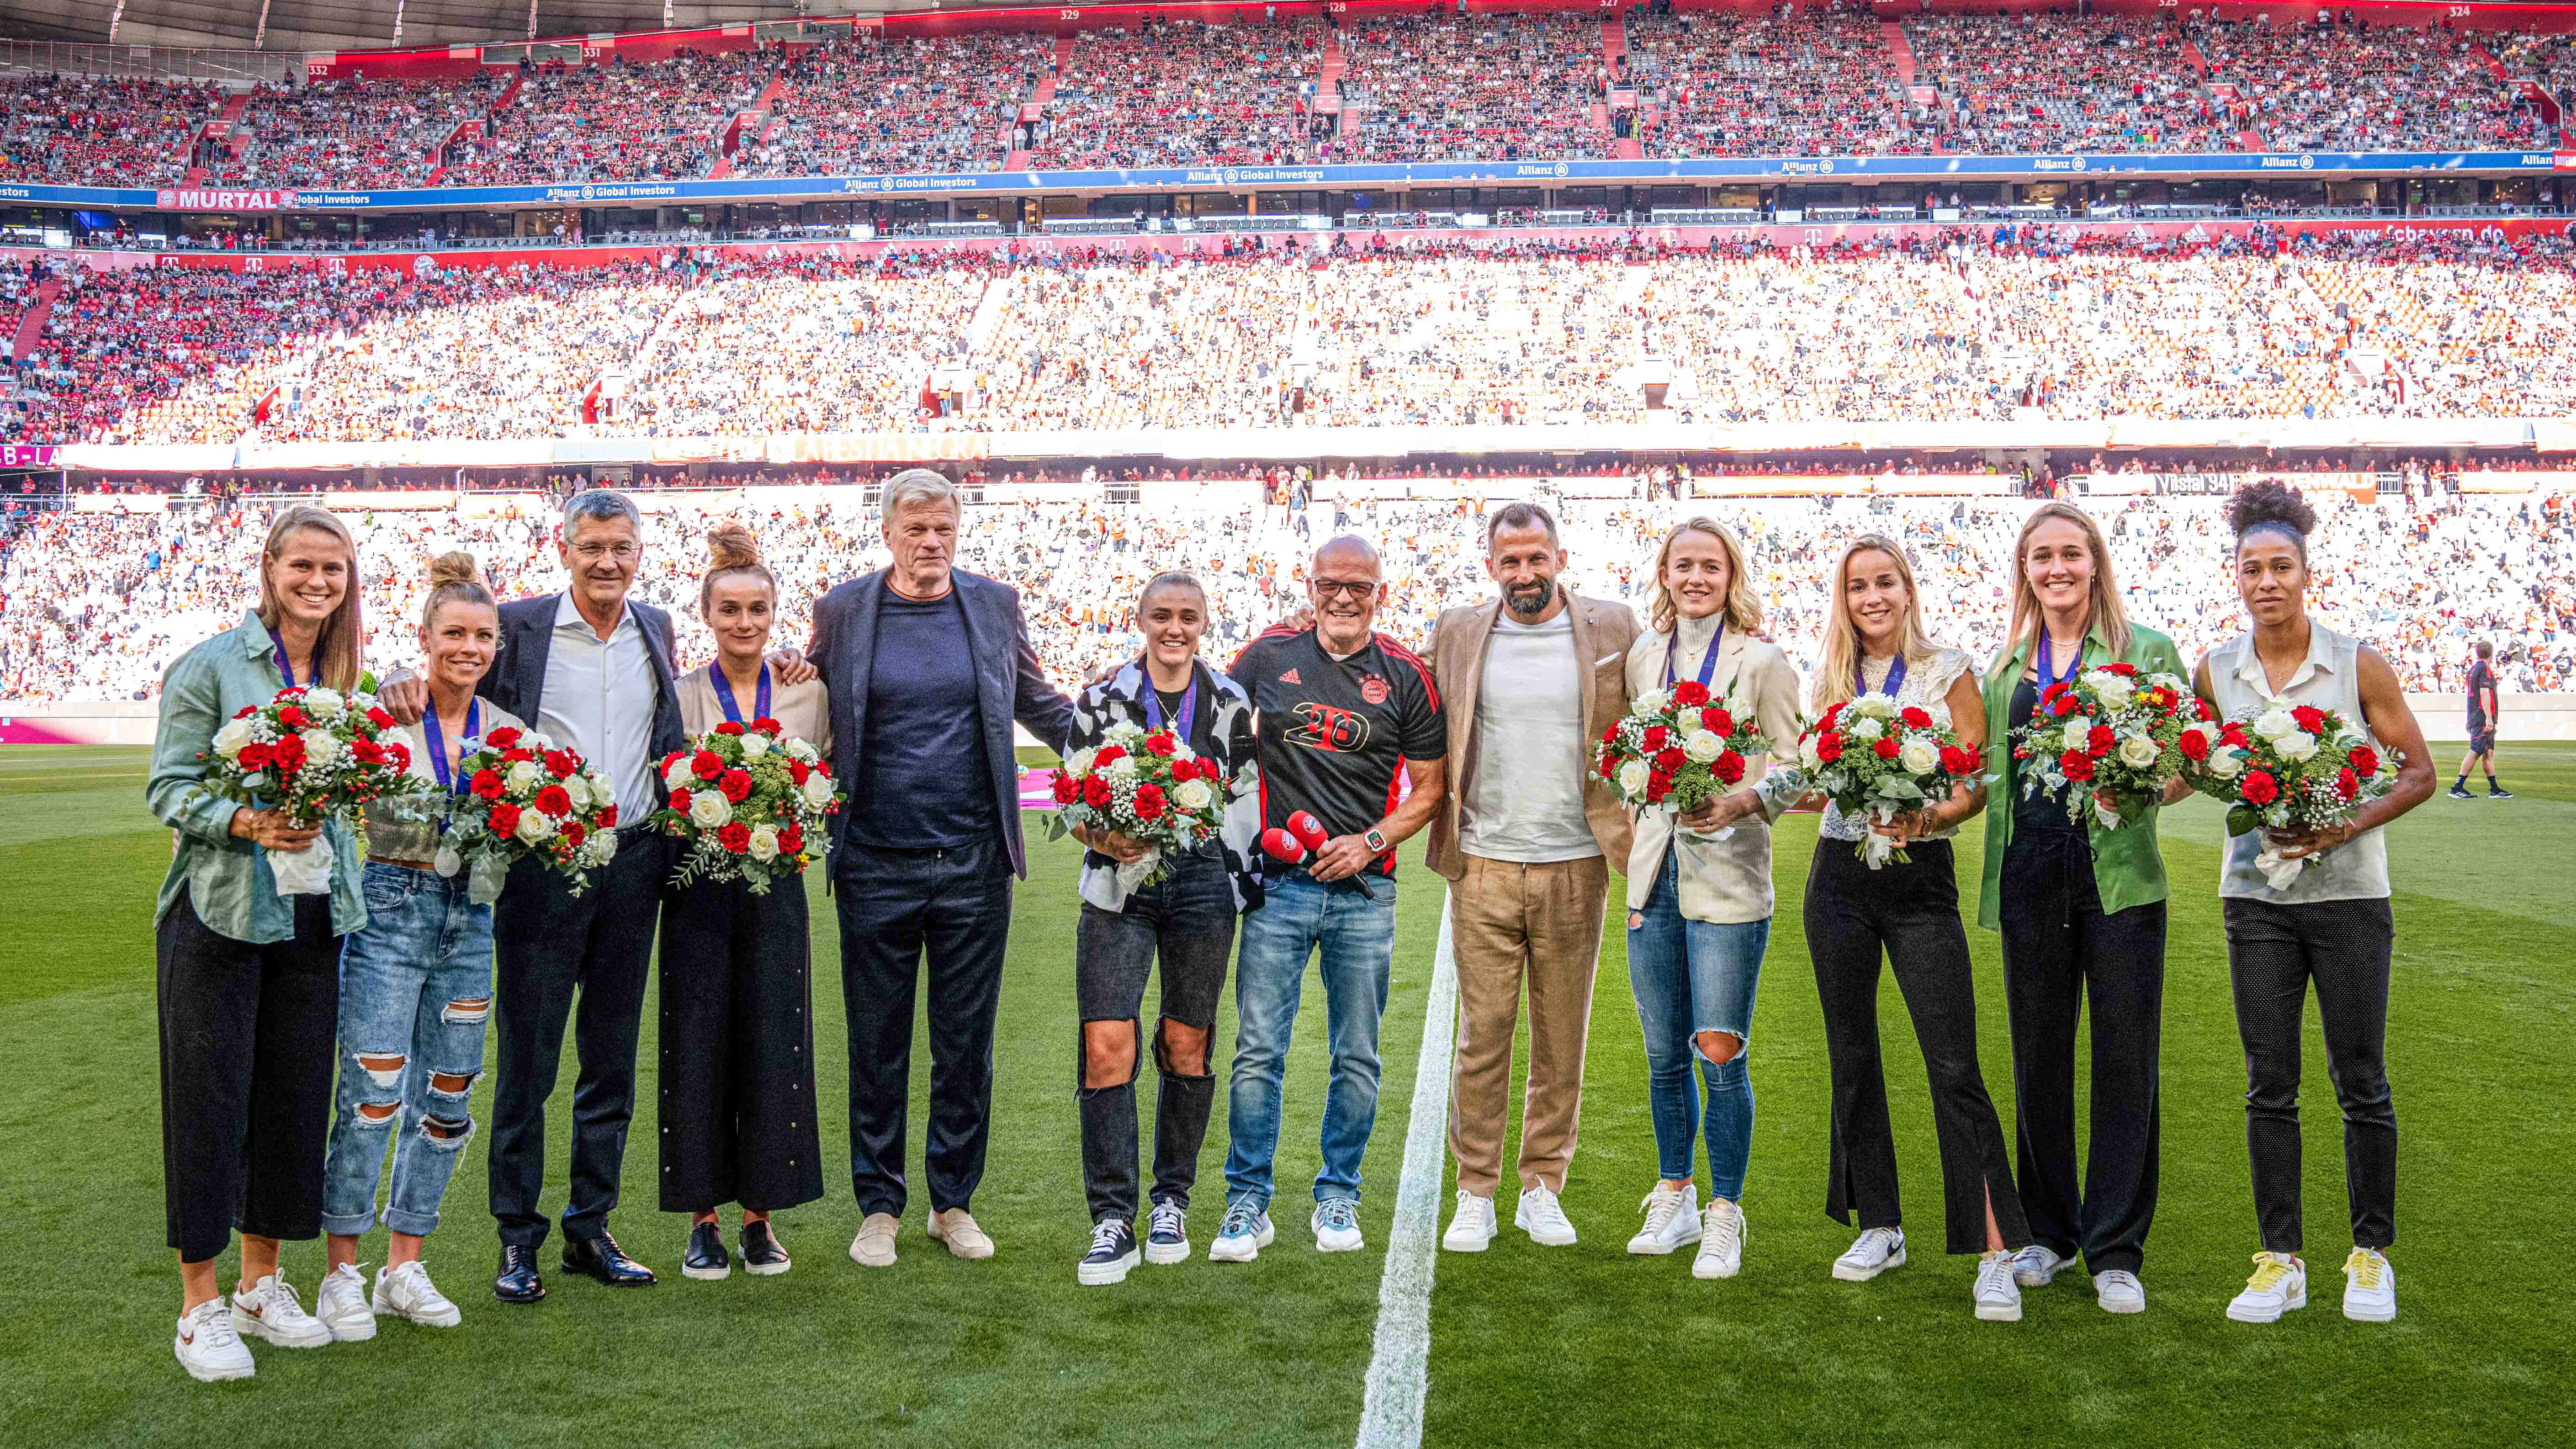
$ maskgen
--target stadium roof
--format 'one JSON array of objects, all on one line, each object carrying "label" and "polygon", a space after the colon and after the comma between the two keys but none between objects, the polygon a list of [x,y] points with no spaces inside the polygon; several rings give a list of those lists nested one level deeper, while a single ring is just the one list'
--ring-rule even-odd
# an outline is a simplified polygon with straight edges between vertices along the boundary
[{"label": "stadium roof", "polygon": [[536,37],[710,26],[931,7],[929,0],[726,0],[714,4],[684,0],[494,0],[121,0],[0,0],[0,38],[181,47],[253,48],[284,52],[516,40]]}]

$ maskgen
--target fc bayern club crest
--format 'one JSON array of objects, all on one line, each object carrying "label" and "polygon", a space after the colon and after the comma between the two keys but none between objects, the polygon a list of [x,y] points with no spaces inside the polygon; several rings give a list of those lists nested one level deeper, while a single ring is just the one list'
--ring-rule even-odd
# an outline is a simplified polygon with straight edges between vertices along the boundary
[{"label": "fc bayern club crest", "polygon": [[1364,680],[1361,686],[1361,693],[1366,702],[1372,705],[1381,705],[1387,702],[1390,692],[1389,687],[1383,678],[1372,675]]}]

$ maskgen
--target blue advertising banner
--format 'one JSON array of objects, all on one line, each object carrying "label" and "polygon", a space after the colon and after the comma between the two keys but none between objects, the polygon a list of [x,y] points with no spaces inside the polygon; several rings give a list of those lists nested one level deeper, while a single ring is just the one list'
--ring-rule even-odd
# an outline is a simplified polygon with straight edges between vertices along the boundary
[{"label": "blue advertising banner", "polygon": [[1686,184],[1732,181],[1918,181],[2177,177],[2334,176],[2444,173],[2526,174],[2576,170],[2576,151],[2510,152],[2247,153],[1979,156],[1964,155],[1304,165],[600,183],[366,191],[101,188],[0,184],[0,204],[138,208],[204,212],[398,210],[544,206],[640,206],[761,200],[804,201],[1049,191],[1140,191],[1259,188],[1363,189],[1445,185]]}]

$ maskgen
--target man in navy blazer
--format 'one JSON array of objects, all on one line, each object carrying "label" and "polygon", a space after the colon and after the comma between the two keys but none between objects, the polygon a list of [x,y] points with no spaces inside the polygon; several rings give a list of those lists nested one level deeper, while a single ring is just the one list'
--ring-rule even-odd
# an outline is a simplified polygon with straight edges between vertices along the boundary
[{"label": "man in navy blazer", "polygon": [[916,468],[887,480],[882,515],[893,566],[836,587],[817,604],[809,659],[828,685],[838,784],[848,798],[834,824],[831,856],[847,1013],[853,1185],[863,1222],[850,1254],[865,1267],[890,1266],[906,1201],[905,1142],[916,982],[927,951],[931,1100],[925,1151],[931,1237],[962,1258],[990,1257],[994,1245],[967,1210],[986,1161],[996,1008],[1010,922],[1013,880],[1027,873],[1017,794],[1014,719],[1054,748],[1069,734],[1073,705],[1039,670],[1015,589],[953,567],[961,501],[941,475]]}]

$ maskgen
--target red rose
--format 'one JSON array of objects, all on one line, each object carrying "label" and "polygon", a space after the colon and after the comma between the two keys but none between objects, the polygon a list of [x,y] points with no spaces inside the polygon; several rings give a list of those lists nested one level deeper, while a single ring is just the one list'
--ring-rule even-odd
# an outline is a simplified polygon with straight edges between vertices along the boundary
[{"label": "red rose", "polygon": [[750,728],[755,731],[774,738],[783,734],[783,725],[774,717],[762,716],[751,721]]},{"label": "red rose", "polygon": [[717,843],[724,849],[735,854],[743,854],[747,852],[750,841],[750,828],[740,820],[735,820],[720,828],[716,836]]},{"label": "red rose", "polygon": [[567,848],[578,849],[586,834],[584,827],[577,822],[571,822],[563,827],[559,838]]},{"label": "red rose", "polygon": [[752,783],[748,772],[740,769],[730,769],[723,772],[717,782],[719,790],[729,802],[740,804],[751,791]]},{"label": "red rose", "polygon": [[2193,702],[2197,719],[2203,721],[2215,721],[2217,717],[2216,710],[2206,701],[2195,696]]},{"label": "red rose", "polygon": [[310,722],[308,715],[297,706],[290,705],[279,708],[277,716],[279,724],[286,728],[300,730]]},{"label": "red rose", "polygon": [[1648,754],[1663,751],[1669,743],[1670,730],[1665,726],[1659,724],[1647,727],[1643,732],[1641,738],[1641,746]]},{"label": "red rose", "polygon": [[2070,781],[2082,782],[2091,780],[2096,772],[2093,759],[2082,752],[2069,750],[2062,755],[2059,763],[2061,772]]},{"label": "red rose", "polygon": [[1817,754],[1820,762],[1831,763],[1837,761],[1843,750],[1843,741],[1839,735],[1831,732],[1826,732],[1817,737]]},{"label": "red rose", "polygon": [[1895,760],[1901,751],[1898,742],[1893,736],[1882,736],[1873,744],[1873,751],[1877,758],[1884,760]]},{"label": "red rose", "polygon": [[522,747],[514,747],[503,752],[501,759],[504,764],[512,764],[533,761],[536,757],[532,750]]},{"label": "red rose", "polygon": [[1117,760],[1127,758],[1129,753],[1123,748],[1114,744],[1102,746],[1094,755],[1092,766],[1095,770]]},{"label": "red rose", "polygon": [[1712,765],[1712,772],[1719,781],[1730,786],[1739,783],[1744,773],[1744,762],[1741,756],[1731,750],[1724,750]]},{"label": "red rose", "polygon": [[2378,772],[2380,761],[2374,750],[2367,746],[2356,746],[2348,752],[2349,767],[2360,776],[2371,776]]},{"label": "red rose", "polygon": [[1668,748],[1658,751],[1652,758],[1652,766],[1658,772],[1669,775],[1678,772],[1687,762],[1687,756],[1678,748]]},{"label": "red rose", "polygon": [[536,808],[548,817],[560,820],[570,814],[571,804],[568,792],[560,785],[549,784],[538,791],[533,802]]},{"label": "red rose", "polygon": [[396,728],[397,722],[394,717],[380,707],[370,707],[366,712],[366,718],[371,725],[380,730]]},{"label": "red rose", "polygon": [[744,732],[744,726],[738,722],[727,721],[716,726],[713,732],[719,735],[740,737]]},{"label": "red rose", "polygon": [[2068,692],[2069,686],[2062,681],[2048,683],[2038,697],[2041,703],[2053,706],[2060,695]]},{"label": "red rose", "polygon": [[1710,693],[1704,685],[1694,679],[1677,683],[1672,690],[1672,703],[1684,707],[1697,707],[1707,704]]},{"label": "red rose", "polygon": [[2111,663],[2099,667],[2105,670],[2126,677],[2134,678],[2137,672],[2136,666],[2125,663]]},{"label": "red rose", "polygon": [[246,718],[257,712],[257,706],[251,705],[246,705],[235,712],[234,719]]},{"label": "red rose", "polygon": [[2207,738],[2198,730],[2186,730],[2178,737],[2177,746],[2181,753],[2187,760],[2197,763],[2205,760],[2210,752]]},{"label": "red rose", "polygon": [[1659,803],[1671,792],[1672,784],[1670,777],[1659,772],[1650,772],[1647,790],[1649,803]]},{"label": "red rose", "polygon": [[253,743],[243,746],[237,757],[238,763],[245,772],[253,772],[265,768],[272,762],[273,752],[270,745]]},{"label": "red rose", "polygon": [[1619,726],[1615,722],[1605,729],[1601,738],[1603,744],[1615,744],[1618,739]]},{"label": "red rose", "polygon": [[485,744],[493,748],[508,749],[516,746],[521,737],[521,731],[514,727],[505,726],[486,733],[484,740]]},{"label": "red rose", "polygon": [[476,771],[469,781],[469,789],[472,794],[486,800],[497,800],[503,795],[505,788],[500,774],[492,769],[487,768]]},{"label": "red rose", "polygon": [[1973,753],[1963,747],[1955,746],[1942,746],[1939,752],[1941,769],[1948,774],[1964,776],[1973,772],[1976,763]]},{"label": "red rose", "polygon": [[544,752],[543,761],[549,773],[559,778],[570,776],[578,770],[580,762],[577,756],[567,751],[555,750]]},{"label": "red rose", "polygon": [[1722,709],[1712,708],[1699,717],[1700,727],[1722,739],[1735,732],[1735,717]]},{"label": "red rose", "polygon": [[1844,704],[1838,702],[1828,707],[1820,722],[1820,727],[1829,730],[1844,708]]},{"label": "red rose", "polygon": [[613,802],[598,813],[597,828],[607,829],[616,827],[618,817],[618,808]]},{"label": "red rose", "polygon": [[2087,752],[2097,758],[2107,755],[2116,742],[2114,733],[2108,726],[2096,725],[2087,734]]},{"label": "red rose", "polygon": [[2219,737],[2223,743],[2242,748],[2248,744],[2245,730],[2240,723],[2230,722],[2222,726]]},{"label": "red rose", "polygon": [[657,774],[667,776],[675,764],[688,757],[688,751],[675,750],[665,755],[661,760],[657,768]]},{"label": "red rose", "polygon": [[1613,755],[1605,754],[1600,758],[1598,766],[1599,772],[1604,779],[1611,779],[1615,777],[1619,762]]},{"label": "red rose", "polygon": [[1168,759],[1175,755],[1177,748],[1176,740],[1167,732],[1157,732],[1146,737],[1143,743],[1145,749],[1153,755]]},{"label": "red rose", "polygon": [[790,823],[779,831],[778,845],[781,857],[792,856],[801,852],[804,841],[800,827]]},{"label": "red rose", "polygon": [[2313,734],[2320,732],[2325,725],[2326,717],[2324,711],[2311,706],[2296,706],[2292,712],[2294,720],[2301,730]]},{"label": "red rose", "polygon": [[1166,811],[1166,799],[1159,785],[1148,783],[1138,786],[1132,798],[1133,810],[1140,820],[1153,821],[1161,818]]},{"label": "red rose", "polygon": [[812,767],[803,761],[791,758],[787,762],[787,768],[793,783],[800,787],[806,782],[812,772]]},{"label": "red rose", "polygon": [[2075,698],[2070,693],[2062,695],[2049,706],[2050,711],[2054,716],[2062,717],[2073,712],[2077,706]]},{"label": "red rose", "polygon": [[1111,791],[1105,779],[1097,776],[1089,776],[1083,780],[1082,793],[1085,804],[1096,810],[1106,808],[1111,800]]},{"label": "red rose", "polygon": [[693,797],[690,791],[683,789],[673,789],[669,794],[666,807],[675,813],[686,814],[690,807]]},{"label": "red rose", "polygon": [[2356,799],[2359,791],[2359,778],[2353,769],[2347,767],[2338,771],[2335,783],[2337,792],[2342,799],[2349,801]]},{"label": "red rose", "polygon": [[1933,724],[1932,717],[1925,711],[1918,707],[1907,707],[1900,711],[1899,720],[1907,727],[1917,729],[1930,729]]},{"label": "red rose", "polygon": [[2240,787],[2240,796],[2245,802],[2257,806],[2268,805],[2277,799],[2279,793],[2278,784],[2272,776],[2260,770],[2247,773]]},{"label": "red rose", "polygon": [[712,750],[700,749],[690,759],[691,772],[698,780],[712,780],[725,770],[725,764],[721,756]]},{"label": "red rose", "polygon": [[305,762],[306,754],[304,745],[299,735],[285,734],[271,746],[271,762],[281,773],[290,774],[300,769]]},{"label": "red rose", "polygon": [[1079,795],[1079,789],[1071,776],[1060,772],[1053,778],[1052,793],[1056,803],[1060,806],[1070,805]]},{"label": "red rose", "polygon": [[352,757],[365,764],[382,764],[384,756],[381,747],[371,740],[362,737],[351,740],[349,749]]},{"label": "red rose", "polygon": [[487,824],[494,836],[507,837],[514,833],[521,817],[521,807],[504,802],[493,804],[487,816]]}]

